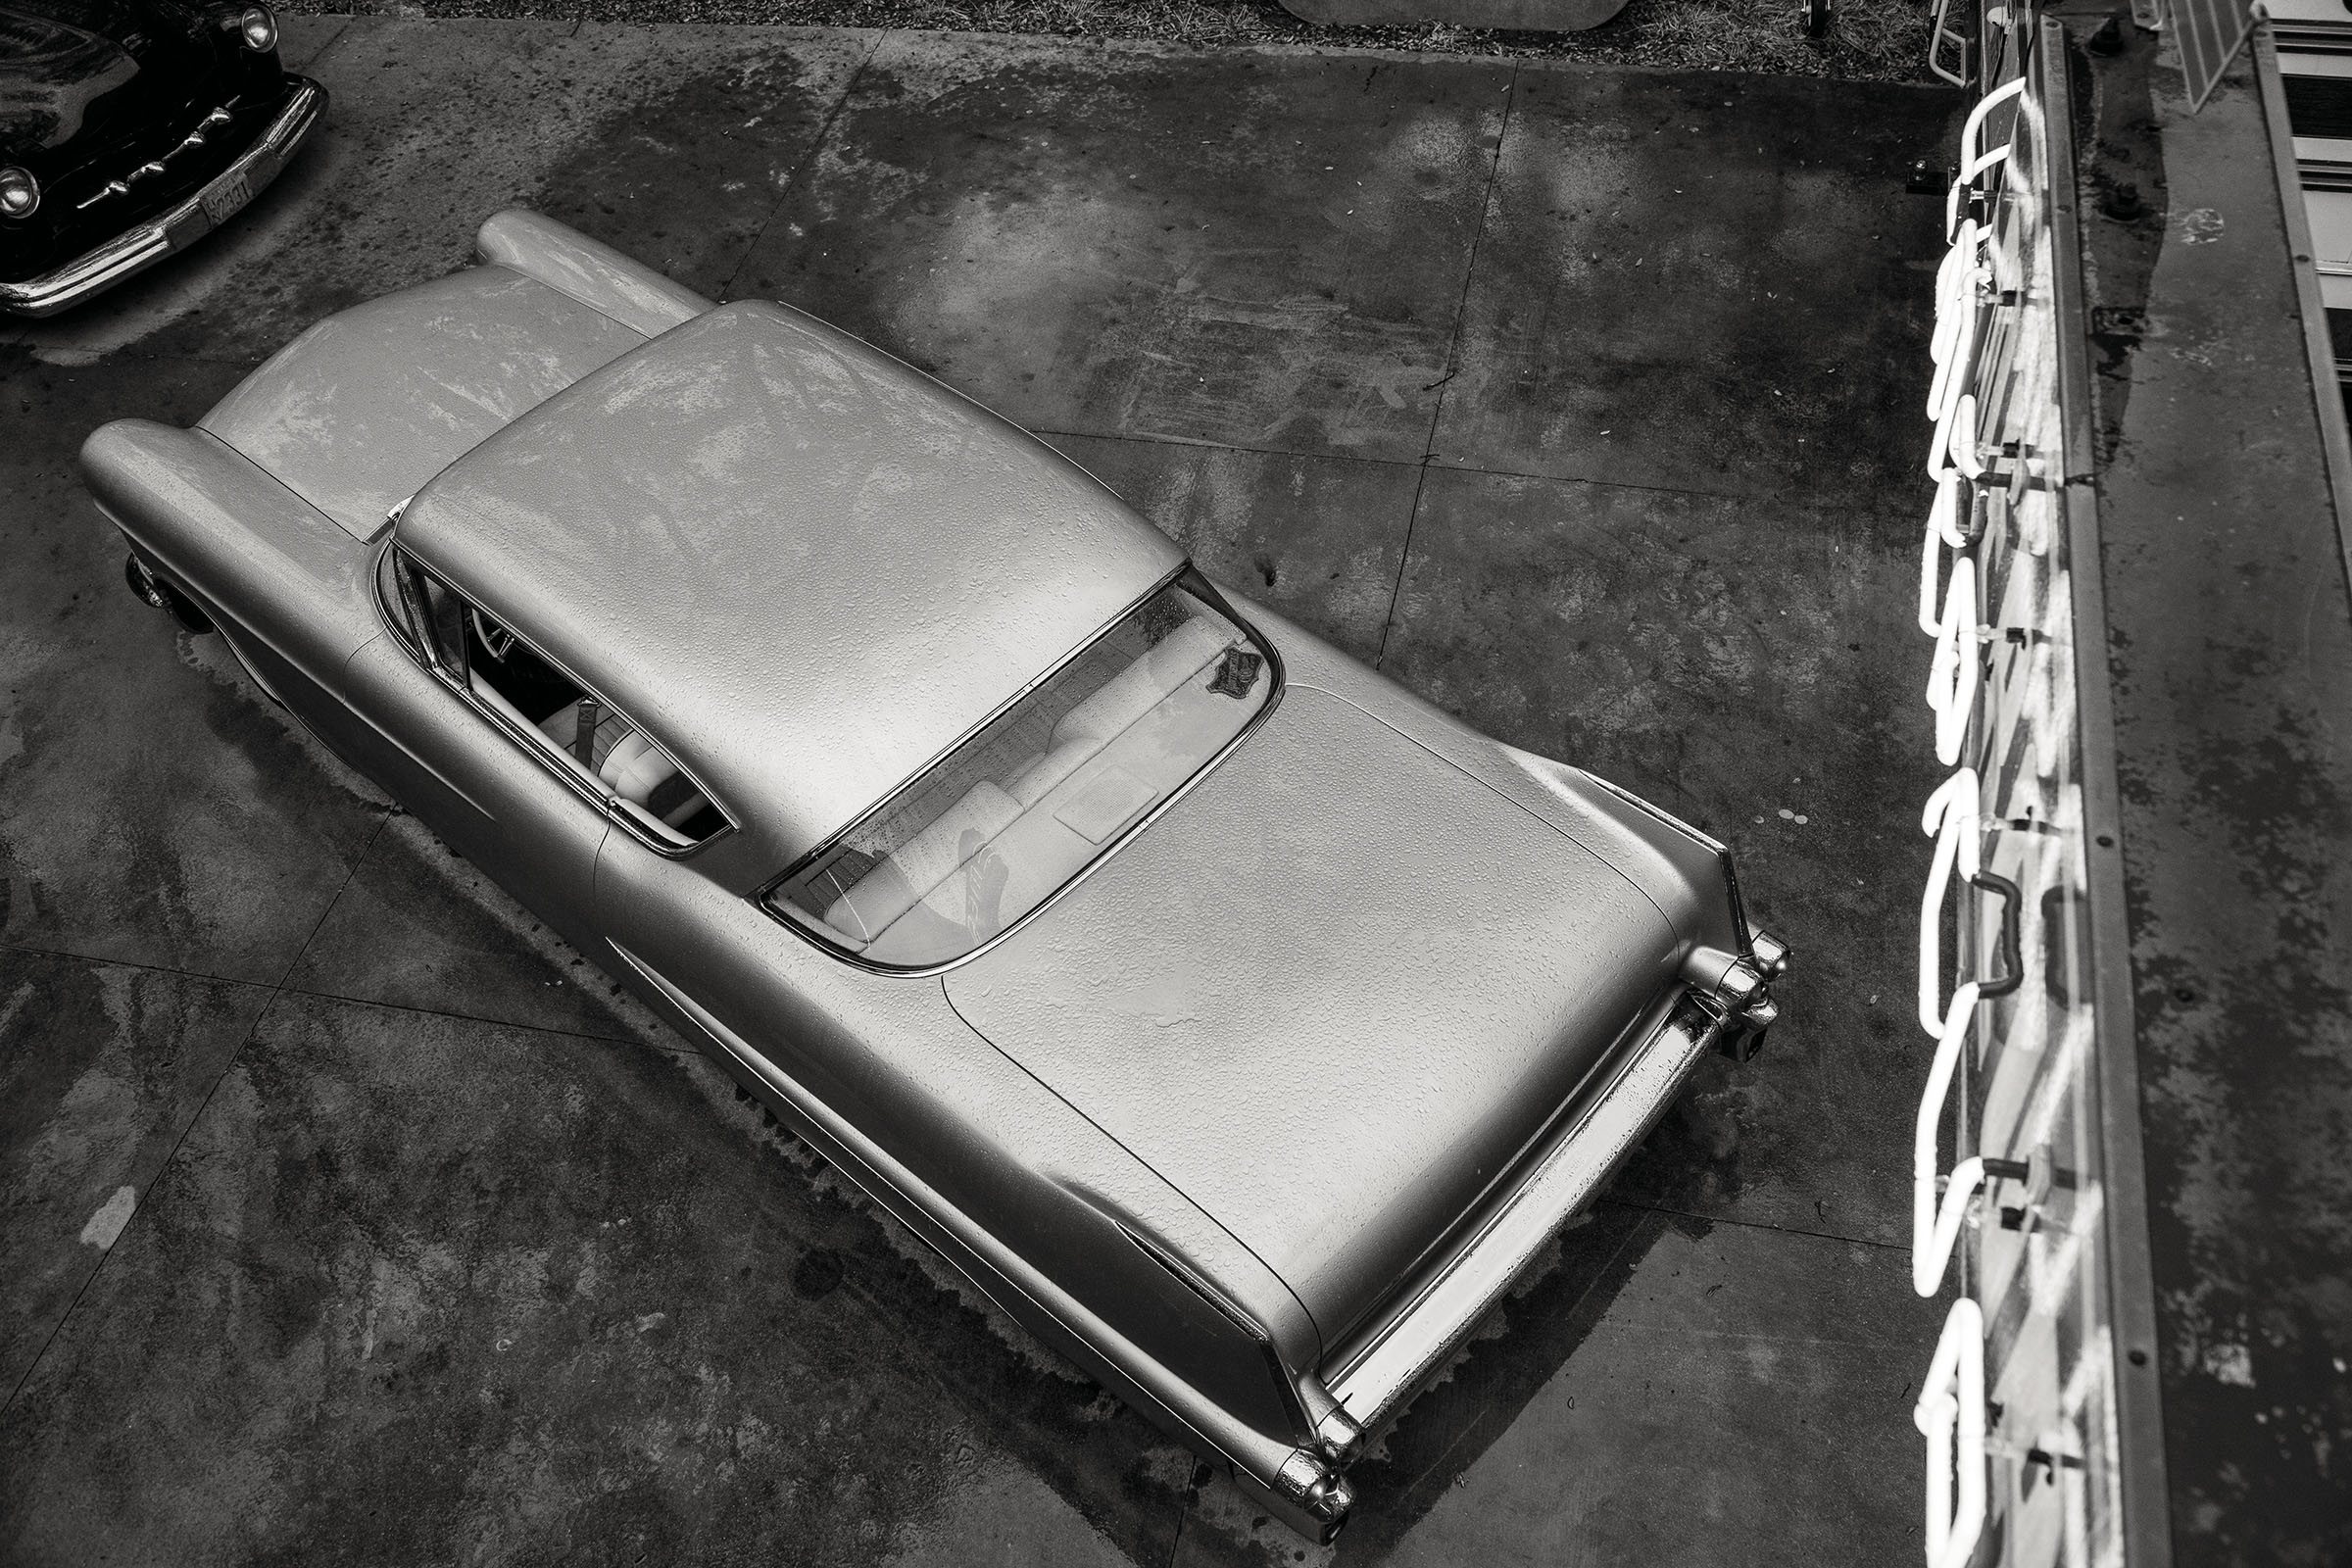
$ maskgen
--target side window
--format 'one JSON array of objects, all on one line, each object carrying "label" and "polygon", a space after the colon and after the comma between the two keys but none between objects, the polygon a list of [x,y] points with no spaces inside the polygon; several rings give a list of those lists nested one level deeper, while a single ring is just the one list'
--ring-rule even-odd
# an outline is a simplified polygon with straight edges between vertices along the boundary
[{"label": "side window", "polygon": [[412,577],[416,583],[422,609],[421,625],[436,662],[456,677],[462,678],[466,668],[465,626],[466,607],[457,595],[427,573],[412,570]]},{"label": "side window", "polygon": [[464,601],[395,546],[386,550],[379,564],[379,594],[398,633],[413,652],[460,685],[466,682]]},{"label": "side window", "polygon": [[554,663],[396,548],[387,551],[388,602],[406,643],[451,684],[465,691],[541,759],[657,846],[674,851],[692,848],[731,825],[694,780],[649,736]]}]

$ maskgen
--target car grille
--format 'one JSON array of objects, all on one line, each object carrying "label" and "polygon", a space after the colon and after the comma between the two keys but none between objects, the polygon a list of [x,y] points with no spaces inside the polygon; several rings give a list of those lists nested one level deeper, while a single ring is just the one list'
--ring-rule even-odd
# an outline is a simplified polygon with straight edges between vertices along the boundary
[{"label": "car grille", "polygon": [[205,146],[209,136],[231,122],[238,98],[232,97],[224,103],[208,111],[174,147],[107,181],[75,204],[77,211],[85,211],[114,198],[127,196],[137,183],[166,175],[172,162]]}]

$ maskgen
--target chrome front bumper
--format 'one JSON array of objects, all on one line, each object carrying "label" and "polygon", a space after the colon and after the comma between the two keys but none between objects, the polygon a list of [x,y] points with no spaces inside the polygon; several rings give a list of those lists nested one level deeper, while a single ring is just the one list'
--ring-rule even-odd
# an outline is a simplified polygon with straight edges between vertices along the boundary
[{"label": "chrome front bumper", "polygon": [[47,274],[18,283],[0,283],[0,315],[41,318],[67,309],[189,246],[218,226],[205,205],[205,196],[241,182],[247,199],[270,184],[321,122],[328,101],[324,87],[305,77],[288,76],[295,89],[275,120],[239,158],[198,192]]}]

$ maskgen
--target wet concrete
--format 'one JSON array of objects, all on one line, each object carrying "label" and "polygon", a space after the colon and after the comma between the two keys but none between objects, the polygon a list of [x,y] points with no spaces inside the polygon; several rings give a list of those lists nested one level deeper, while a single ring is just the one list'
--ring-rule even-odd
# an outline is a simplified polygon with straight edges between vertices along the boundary
[{"label": "wet concrete", "polygon": [[265,989],[172,972],[9,949],[0,951],[0,1040],[6,1092],[0,1102],[0,1232],[6,1235],[8,1266],[0,1290],[0,1383],[13,1391],[31,1368],[227,1067],[269,997]]},{"label": "wet concrete", "polygon": [[285,981],[290,990],[590,1036],[669,1045],[674,1040],[645,1009],[416,822],[402,813],[393,816],[311,936]]},{"label": "wet concrete", "polygon": [[1903,171],[1936,144],[1950,99],[1935,89],[1852,83],[1826,92],[1798,80],[1715,74],[1521,72],[1462,321],[1434,450],[1446,465],[1714,494],[1880,506],[1914,493],[1928,445],[1921,398],[1888,394],[1916,380],[1937,243],[1925,197],[1902,198]]},{"label": "wet concrete", "polygon": [[0,524],[9,695],[0,733],[0,1074],[5,1074],[0,1555],[12,1560],[669,1560],[1290,1562],[1318,1559],[1149,1428],[969,1301],[912,1246],[736,1101],[723,1079],[268,706],[213,640],[178,634],[121,591],[119,548],[78,495],[70,456],[88,427],[126,413],[185,422],[315,315],[458,265],[483,213],[528,200],[718,296],[773,294],[841,320],[1044,432],[1183,540],[1210,570],[1507,739],[1606,772],[1731,838],[1761,913],[1800,951],[1786,1022],[1754,1064],[1712,1063],[1601,1205],[1366,1460],[1345,1561],[1875,1563],[1916,1552],[1920,1461],[1907,1408],[1939,1314],[1906,1290],[1897,1240],[1921,1048],[1903,1024],[1928,730],[1909,622],[1931,209],[1902,174],[1950,135],[1954,99],[1911,89],[1284,50],[1204,52],[921,34],[422,23],[295,18],[288,35],[337,100],[330,138],[205,249],[2,350]]},{"label": "wet concrete", "polygon": [[874,39],[869,35],[765,29],[622,28],[563,23],[439,22],[427,26],[304,17],[297,35],[329,34],[312,70],[331,91],[331,131],[189,261],[142,275],[97,308],[30,325],[24,340],[55,360],[122,352],[254,363],[324,314],[466,264],[479,220],[500,207],[523,202],[595,234],[628,237],[632,252],[708,295],[721,293]]},{"label": "wet concrete", "polygon": [[[1565,1237],[1560,1267],[1508,1304],[1495,1331],[1358,1473],[1385,1499],[1345,1543],[1343,1557],[1419,1567],[1467,1563],[1898,1562],[1886,1516],[1888,1454],[1864,1432],[1846,1431],[1836,1411],[1906,1400],[1915,1382],[1919,1314],[1882,1312],[1908,1261],[1886,1249],[1611,1206]],[[1215,1532],[1189,1532],[1178,1564],[1229,1560]]]},{"label": "wet concrete", "polygon": [[961,1494],[960,1480],[1026,1470],[1021,1414],[1059,1427],[1054,1438],[1133,1486],[1104,1490],[1088,1543],[1098,1561],[1165,1554],[1174,1538],[1173,1483],[1190,1471],[1157,1435],[1076,1382],[1047,1374],[1028,1409],[980,1404],[940,1364],[1003,1359],[1005,1348],[838,1193],[784,1156],[716,1072],[687,1054],[282,994],[250,1035],[123,1242],[0,1424],[10,1453],[6,1533],[12,1561],[74,1561],[101,1544],[118,1559],[227,1562],[481,1559],[878,1561]]},{"label": "wet concrete", "polygon": [[1886,515],[1814,504],[1432,469],[1422,495],[1383,667],[1510,744],[1590,766],[1729,841],[1762,918],[1803,950],[1785,994],[1789,1022],[1749,1070],[1711,1062],[1618,1191],[1686,1211],[1908,1246],[1907,1132],[1918,1102],[1916,993],[1917,821],[1914,808],[1937,783],[1912,662],[1888,656],[1917,634],[1905,580],[1917,567],[1890,549]]},{"label": "wet concrete", "polygon": [[192,640],[123,591],[122,540],[95,515],[74,462],[87,431],[123,412],[190,424],[241,377],[243,366],[124,358],[74,368],[29,362],[19,350],[0,395],[9,416],[5,570],[0,576],[7,710],[0,727],[7,784],[0,792],[0,941],[263,984],[279,980],[381,822],[381,800],[355,774],[319,755],[265,706],[257,708],[220,639]]},{"label": "wet concrete", "polygon": [[1036,430],[1203,441],[1248,448],[1420,461],[1473,249],[1513,73],[1497,63],[1274,54],[1183,54],[1138,45],[1062,46],[916,36],[887,39],[860,74],[806,185],[793,191],[745,265],[743,291],[785,298],[858,331]]},{"label": "wet concrete", "polygon": [[1412,522],[1420,475],[1417,467],[1176,442],[1058,435],[1052,442],[1175,537],[1215,579],[1299,622],[1362,660],[1378,659]]},{"label": "wet concrete", "polygon": [[[2352,701],[2352,599],[2341,472],[2331,472],[2317,415],[2334,387],[2309,388],[2293,256],[2305,232],[2297,199],[2267,178],[2271,118],[2249,59],[2234,63],[2196,114],[2148,39],[2112,54],[2082,39],[2071,39],[2080,93],[2085,308],[2095,327],[2088,394],[2118,801],[2116,830],[2091,846],[2122,885],[2136,1080],[2118,1087],[2135,1100],[2146,1194],[2146,1247],[2152,1312],[2137,1324],[2118,1309],[2127,1461],[2126,1500],[2168,1523],[2175,1564],[2233,1568],[2352,1561],[2352,1478],[2342,1454],[2352,1424],[2352,758],[2342,719]],[[2148,192],[2145,205],[2111,200],[2124,187]]]}]

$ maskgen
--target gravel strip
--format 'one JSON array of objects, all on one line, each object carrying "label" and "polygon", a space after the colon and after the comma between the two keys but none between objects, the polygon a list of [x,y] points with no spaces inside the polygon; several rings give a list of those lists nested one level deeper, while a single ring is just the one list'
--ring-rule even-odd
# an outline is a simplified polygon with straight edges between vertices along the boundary
[{"label": "gravel strip", "polygon": [[1268,0],[327,0],[322,5],[294,0],[284,10],[429,17],[535,18],[633,24],[691,23],[932,29],[1062,36],[1148,38],[1203,46],[1284,43],[1510,58],[1551,58],[1654,68],[1737,71],[1877,81],[1923,81],[1928,20],[1918,0],[1833,0],[1833,22],[1824,39],[1802,36],[1800,0],[1634,0],[1613,20],[1582,33],[1552,34],[1450,27],[1338,27],[1306,24]]}]

